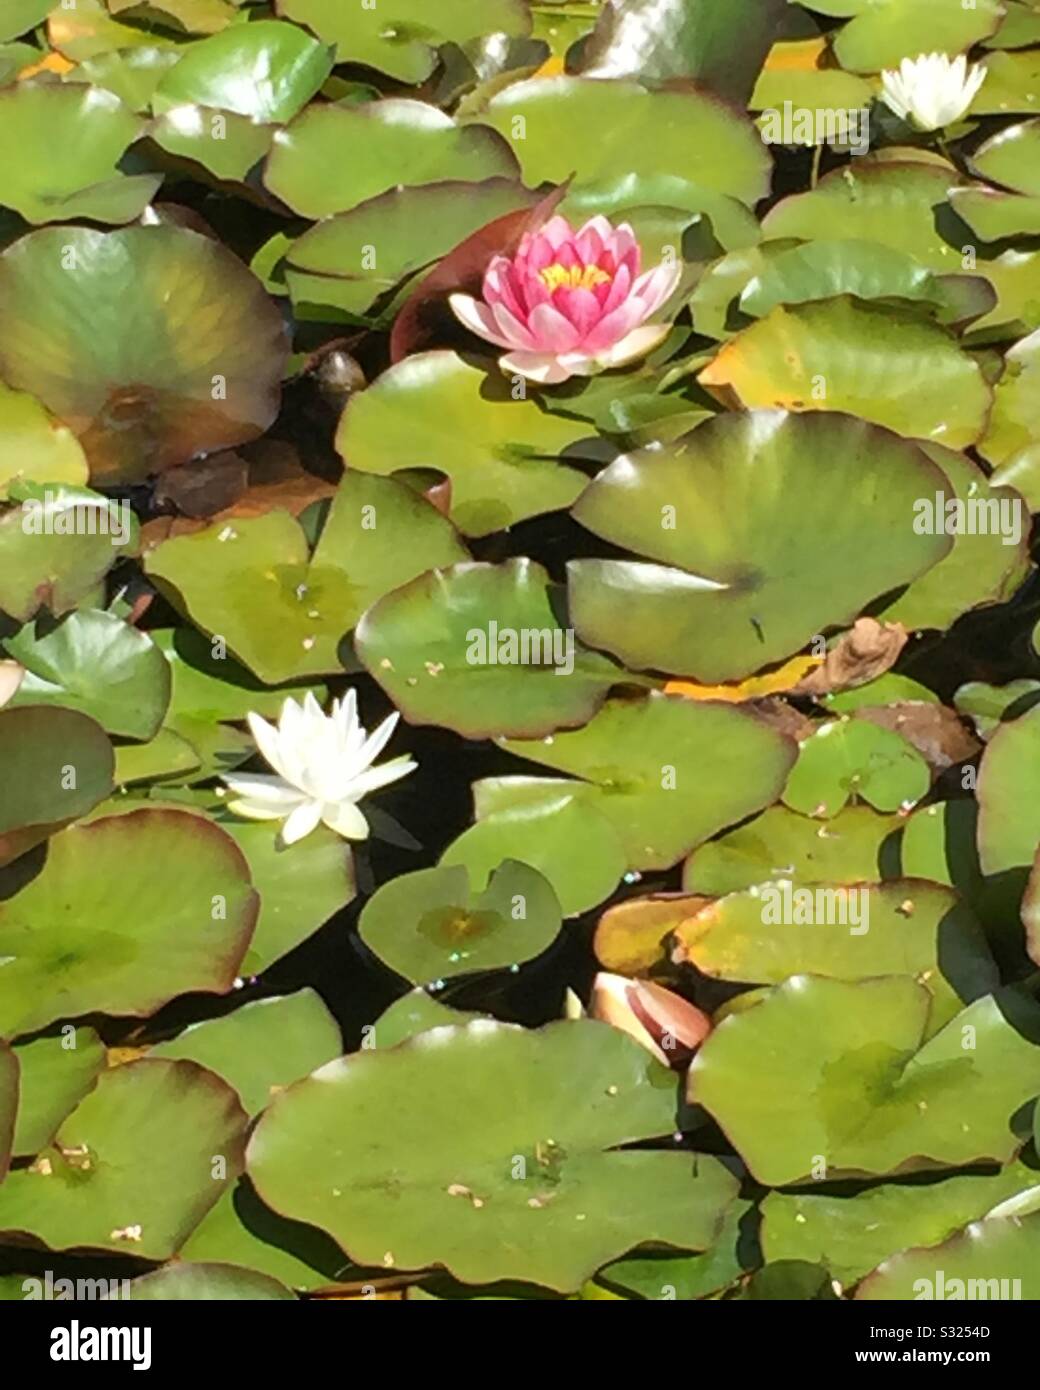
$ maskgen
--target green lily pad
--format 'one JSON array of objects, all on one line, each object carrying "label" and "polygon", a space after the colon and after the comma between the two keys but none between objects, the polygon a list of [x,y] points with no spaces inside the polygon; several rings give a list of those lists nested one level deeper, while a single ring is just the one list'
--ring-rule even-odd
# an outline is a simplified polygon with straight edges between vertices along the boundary
[{"label": "green lily pad", "polygon": [[969,110],[969,116],[1002,115],[1013,113],[1034,114],[1040,99],[1040,61],[1034,49],[1014,52],[991,52],[981,60],[987,75]]},{"label": "green lily pad", "polygon": [[368,312],[377,298],[395,288],[406,277],[436,261],[483,226],[508,213],[533,204],[535,197],[512,180],[493,178],[478,184],[453,181],[416,187],[393,188],[351,210],[323,220],[292,243],[287,252],[286,278],[291,288],[297,271],[334,280],[327,292],[335,292],[338,307],[359,315]]},{"label": "green lily pad", "polygon": [[181,105],[195,105],[225,109],[261,123],[284,123],[290,120],[317,94],[332,70],[333,58],[327,47],[295,25],[274,20],[264,20],[236,25],[191,44],[158,84],[152,106],[159,115]]},{"label": "green lily pad", "polygon": [[726,251],[756,245],[761,239],[759,224],[745,204],[735,198],[712,190],[673,174],[632,172],[621,175],[612,170],[608,176],[569,187],[558,209],[578,226],[594,215],[603,215],[614,221],[625,221],[630,213],[643,209],[661,209],[680,210],[706,218],[717,241]]},{"label": "green lily pad", "polygon": [[152,1061],[147,1059],[102,1072],[95,1088],[61,1125],[53,1144],[33,1167],[10,1174],[0,1190],[0,1232],[34,1238],[52,1250],[99,1249],[157,1260],[168,1259],[241,1170],[246,1118],[232,1089],[215,1075],[191,1062]]},{"label": "green lily pad", "polygon": [[641,701],[610,700],[583,729],[558,733],[539,740],[497,740],[509,752],[583,779],[574,786],[575,795],[610,819],[623,840],[631,869],[668,868],[698,844],[775,801],[795,756],[794,742],[730,706],[677,699],[654,692]]},{"label": "green lily pad", "polygon": [[83,815],[107,797],[112,789],[113,757],[112,746],[97,722],[78,712],[39,707],[0,710],[0,762],[6,770],[0,800],[0,861],[6,863],[24,836],[24,849],[44,838],[55,828]]},{"label": "green lily pad", "polygon": [[979,923],[951,888],[921,880],[902,879],[881,884],[798,886],[782,882],[767,883],[721,898],[677,926],[675,960],[686,962],[712,978],[747,984],[778,984],[801,972],[837,980],[862,980],[885,975],[908,975],[926,986],[932,999],[927,1035],[946,1025],[965,1004],[998,987],[999,976]]},{"label": "green lily pad", "polygon": [[834,54],[842,67],[854,72],[874,73],[883,68],[897,68],[903,58],[916,58],[920,53],[936,51],[954,56],[995,33],[1003,19],[1004,9],[999,0],[976,0],[969,6],[947,0],[892,0],[879,4],[872,0],[814,0],[813,8],[825,13],[852,17],[838,32],[834,42]]},{"label": "green lily pad", "polygon": [[43,21],[54,5],[54,0],[8,0],[4,16],[0,21],[0,43],[15,39],[33,29]]},{"label": "green lily pad", "polygon": [[168,153],[198,163],[218,180],[245,182],[250,172],[260,164],[269,152],[277,126],[255,122],[248,117],[197,105],[176,105],[155,120],[150,129],[151,138]]},{"label": "green lily pad", "polygon": [[29,222],[38,224],[83,218],[106,223],[125,223],[136,219],[151,200],[162,181],[162,175],[142,174],[130,176],[119,173],[116,166],[128,147],[143,133],[144,125],[113,93],[100,88],[22,81],[0,91],[0,204],[14,209]]},{"label": "green lily pad", "polygon": [[828,302],[777,308],[723,346],[714,361],[698,377],[700,384],[728,392],[747,408],[777,407],[798,411],[845,411],[904,435],[962,448],[974,443],[984,431],[993,396],[976,362],[959,348],[949,332],[895,306],[884,309],[843,297]]},{"label": "green lily pad", "polygon": [[460,46],[487,33],[521,36],[530,32],[531,22],[527,7],[519,0],[439,0],[434,10],[426,0],[381,0],[379,8],[344,4],[337,0],[277,0],[278,13],[308,27],[327,43],[337,44],[336,62],[364,64],[408,84],[418,84],[432,74],[437,62],[437,45],[449,41]]},{"label": "green lily pad", "polygon": [[516,859],[538,870],[552,886],[564,916],[571,917],[601,903],[612,894],[627,867],[627,853],[613,824],[581,795],[582,785],[568,780],[506,777],[476,782],[473,787],[476,821],[450,844],[441,857],[442,865],[466,867],[473,885],[484,885],[504,858]]},{"label": "green lily pad", "polygon": [[337,1024],[317,994],[309,988],[285,997],[260,999],[222,1017],[191,1025],[175,1038],[151,1048],[148,1057],[193,1061],[222,1077],[234,1088],[247,1114],[254,1116],[264,1109],[275,1094],[342,1053],[342,1039]]},{"label": "green lily pad", "polygon": [[782,798],[787,807],[808,816],[834,817],[854,797],[863,800],[882,813],[909,809],[927,793],[931,780],[929,768],[921,754],[903,736],[864,720],[844,718],[822,724],[801,745],[798,759],[788,779]]},{"label": "green lily pad", "polygon": [[882,880],[887,846],[906,822],[899,815],[881,815],[867,806],[850,805],[824,824],[779,805],[766,809],[759,817],[694,850],[684,866],[683,887],[687,892],[718,895],[736,892],[767,881],[786,878],[799,883],[856,883]]},{"label": "green lily pad", "polygon": [[1016,193],[1032,196],[1040,196],[1040,118],[1005,127],[977,148],[971,156],[971,166],[981,177]]},{"label": "green lily pad", "polygon": [[668,174],[752,205],[769,191],[771,160],[749,119],[710,95],[691,89],[650,91],[634,82],[554,76],[515,82],[494,94],[474,115],[511,141],[529,187],[544,182],[563,183],[573,175],[577,186],[616,178],[618,169],[638,169],[642,178]]},{"label": "green lily pad", "polygon": [[0,1183],[7,1173],[12,1152],[13,1138],[19,1101],[20,1079],[19,1064],[14,1054],[6,1044],[0,1043]]},{"label": "green lily pad", "polygon": [[170,779],[179,780],[200,770],[202,766],[202,756],[189,740],[172,729],[163,727],[147,743],[122,745],[116,749],[114,781],[117,787],[124,788],[132,784]]},{"label": "green lily pad", "polygon": [[51,705],[78,710],[96,720],[107,732],[145,740],[156,734],[168,706],[171,680],[169,664],[147,636],[109,612],[88,609],[69,613],[55,625],[36,624],[35,631],[28,626],[3,642],[6,652],[27,670],[12,705]]},{"label": "green lily pad", "polygon": [[5,455],[0,468],[0,495],[6,496],[9,483],[21,481],[82,485],[88,481],[89,470],[82,449],[71,430],[51,417],[39,402],[31,395],[11,390],[0,382],[0,425],[5,443]]},{"label": "green lily pad", "polygon": [[981,240],[991,242],[1026,234],[1035,235],[1040,234],[1040,197],[1026,197],[993,189],[970,188],[951,190],[951,204],[956,212]]},{"label": "green lily pad", "polygon": [[[232,986],[253,930],[258,903],[245,860],[232,839],[216,825],[181,810],[144,808],[73,827],[51,837],[45,866],[35,879],[0,905],[0,954],[8,958],[0,977],[0,1032],[7,1036],[34,1031],[53,1020],[98,1011],[142,1017],[179,994],[194,991],[223,993]],[[32,711],[0,713],[1,722]]]},{"label": "green lily pad", "polygon": [[[670,1152],[616,1151],[618,1145],[670,1133],[674,1125],[674,1093],[669,1074],[626,1035],[592,1021],[555,1023],[533,1033],[509,1025],[480,1021],[459,1028],[435,1029],[395,1048],[365,1051],[331,1064],[275,1100],[257,1126],[249,1145],[249,1171],[261,1195],[277,1209],[328,1230],[359,1264],[404,1268],[438,1264],[469,1284],[518,1278],[563,1291],[576,1288],[602,1264],[647,1239],[687,1249],[707,1249],[736,1190],[736,1181],[714,1158]],[[450,1127],[438,1122],[444,1107],[463,1094]],[[317,1163],[322,1177],[316,1182],[304,1174]]]},{"label": "green lily pad", "polygon": [[1040,701],[1040,681],[1032,679],[1020,679],[1001,686],[980,682],[968,682],[958,688],[952,701],[958,712],[971,720],[979,737],[986,741],[1005,723],[1015,719]]},{"label": "green lily pad", "polygon": [[982,872],[991,875],[1031,866],[1040,838],[1040,797],[1036,794],[1040,783],[1040,709],[1034,708],[997,730],[990,739],[980,763],[977,788],[978,809],[978,851]]},{"label": "green lily pad", "polygon": [[1038,387],[1040,383],[1040,330],[1008,348],[1004,361],[1004,372],[995,389],[993,409],[986,432],[979,445],[979,451],[988,462],[995,465],[1015,463],[1016,468],[1034,467],[1040,459],[1040,410],[1037,405]]},{"label": "green lily pad", "polygon": [[[315,219],[350,210],[394,187],[432,185],[451,179],[476,184],[495,177],[516,178],[516,161],[506,142],[485,128],[459,127],[452,118],[430,104],[406,99],[392,98],[353,107],[314,104],[276,135],[265,168],[264,181],[268,189],[299,215]],[[351,150],[351,158],[343,159],[344,148]]]},{"label": "green lily pad", "polygon": [[174,1263],[131,1281],[128,1295],[132,1301],[193,1301],[202,1302],[225,1301],[296,1301],[295,1296],[285,1285],[264,1274],[227,1264],[201,1263]]},{"label": "green lily pad", "polygon": [[16,1045],[13,1050],[19,1066],[19,1106],[14,1132],[13,1153],[19,1156],[34,1155],[51,1143],[58,1128],[73,1109],[93,1087],[106,1065],[105,1050],[97,1034],[90,1028],[74,1029],[67,1024],[58,1035],[44,1037]]},{"label": "green lily pad", "polygon": [[609,1288],[650,1300],[685,1301],[705,1298],[737,1282],[748,1270],[744,1233],[754,1207],[752,1203],[737,1199],[728,1208],[719,1232],[712,1246],[702,1254],[676,1257],[665,1254],[626,1257],[600,1271],[596,1280]]},{"label": "green lily pad", "polygon": [[238,1266],[279,1281],[283,1286],[309,1291],[334,1287],[340,1279],[352,1278],[353,1269],[343,1252],[325,1232],[278,1215],[261,1201],[247,1178],[241,1178],[233,1188],[228,1188],[194,1230],[178,1252],[176,1268],[219,1263]]},{"label": "green lily pad", "polygon": [[475,971],[500,970],[531,960],[547,949],[559,932],[562,921],[561,907],[550,884],[536,869],[509,858],[494,870],[482,892],[463,866],[443,866],[402,875],[383,884],[366,905],[359,922],[359,934],[367,946],[392,969],[415,985]]},{"label": "green lily pad", "polygon": [[670,962],[672,936],[682,923],[708,905],[710,898],[679,893],[666,892],[626,899],[608,908],[599,919],[593,941],[593,950],[601,966],[608,972],[631,977],[648,973]]},{"label": "green lily pad", "polygon": [[938,1183],[906,1185],[886,1184],[852,1195],[770,1192],[762,1204],[762,1246],[768,1262],[797,1259],[823,1264],[842,1285],[853,1285],[887,1259],[912,1246],[936,1246],[968,1224],[985,1216],[992,1208],[1035,1183],[1038,1174],[1017,1161],[993,1175],[952,1176]]},{"label": "green lily pad", "polygon": [[261,898],[256,928],[240,970],[244,975],[259,975],[317,931],[333,914],[353,901],[356,891],[351,852],[340,837],[321,826],[296,845],[284,846],[271,824],[228,820],[221,825],[235,840],[248,862],[252,880]]},{"label": "green lily pad", "polygon": [[67,83],[84,83],[111,91],[133,112],[149,113],[155,89],[167,70],[178,62],[181,55],[176,48],[156,46],[115,49],[83,60],[64,78]]},{"label": "green lily pad", "polygon": [[749,1010],[729,1016],[700,1047],[689,1071],[690,1099],[704,1105],[717,1120],[758,1181],[778,1187],[819,1177],[824,1163],[828,1177],[890,1174],[932,1167],[1010,1161],[1022,1143],[1009,1122],[1020,1107],[1034,1098],[1040,1085],[1040,1048],[1018,1029],[1036,1032],[1036,1007],[1008,995],[979,999],[926,1041],[931,997],[925,987],[908,978],[893,977],[852,982],[798,975],[781,984]]},{"label": "green lily pad", "polygon": [[576,627],[583,641],[611,652],[632,669],[656,668],[711,683],[739,678],[791,655],[829,626],[849,623],[875,597],[925,572],[952,548],[950,536],[914,534],[917,499],[945,491],[945,477],[921,450],[861,420],[822,413],[756,412],[719,416],[666,446],[623,456],[601,473],[572,510],[577,520],[604,539],[649,557],[651,565],[621,560],[576,560],[569,564],[570,601]]},{"label": "green lily pad", "polygon": [[363,1047],[391,1048],[429,1029],[453,1025],[463,1025],[480,1017],[478,1013],[454,1009],[442,1003],[418,986],[397,999],[380,1014],[375,1024],[368,1025],[364,1037]]},{"label": "green lily pad", "polygon": [[1013,1219],[994,1217],[970,1224],[965,1231],[935,1247],[905,1250],[891,1257],[859,1286],[855,1295],[858,1300],[931,1299],[949,1300],[974,1299],[1027,1299],[1034,1302],[1040,1293],[1040,1213]]},{"label": "green lily pad", "polygon": [[306,535],[296,518],[280,509],[257,517],[216,523],[199,532],[170,538],[145,556],[145,570],[209,636],[223,638],[227,648],[267,685],[298,680],[344,669],[338,651],[358,612],[358,590],[341,568],[311,565]]},{"label": "green lily pad", "polygon": [[572,630],[566,626],[559,595],[541,566],[519,558],[501,565],[463,564],[425,574],[384,597],[365,613],[357,627],[356,646],[359,658],[412,724],[437,723],[471,738],[502,734],[533,736],[587,721],[623,673],[605,657],[575,644]]},{"label": "green lily pad", "polygon": [[911,583],[904,593],[878,613],[879,619],[914,629],[949,627],[960,615],[981,604],[1007,601],[1027,576],[1029,569],[1030,516],[1027,504],[1012,487],[996,487],[968,456],[936,445],[924,445],[924,452],[947,475],[947,498],[923,498],[922,517],[929,517],[934,528],[955,527],[953,549],[937,565]]},{"label": "green lily pad", "polygon": [[102,0],[76,0],[75,7],[70,8],[60,3],[51,7],[47,22],[47,34],[51,47],[73,62],[78,62],[118,50],[134,47],[176,47],[176,40],[168,32],[164,34],[155,26],[139,26],[114,20]]},{"label": "green lily pad", "polygon": [[20,239],[0,256],[0,372],[14,388],[30,391],[77,434],[89,461],[93,480],[105,483],[136,481],[196,456],[252,439],[268,427],[277,413],[287,343],[280,314],[253,275],[228,251],[209,237],[171,225],[128,228],[110,233],[67,227],[40,230]]},{"label": "green lily pad", "polygon": [[136,516],[127,504],[109,499],[94,491],[65,484],[54,485],[19,482],[10,485],[10,507],[0,514],[0,608],[20,622],[26,622],[45,606],[53,616],[61,616],[95,590],[109,569],[126,554],[136,554],[139,532]]},{"label": "green lily pad", "polygon": [[386,475],[405,469],[423,468],[439,470],[451,479],[451,518],[465,535],[482,536],[544,513],[567,507],[577,498],[588,480],[584,474],[559,462],[561,456],[583,458],[576,446],[591,435],[589,425],[546,413],[534,401],[514,398],[509,382],[471,367],[453,352],[439,351],[415,354],[388,370],[367,390],[351,399],[340,424],[335,445],[351,469]]}]

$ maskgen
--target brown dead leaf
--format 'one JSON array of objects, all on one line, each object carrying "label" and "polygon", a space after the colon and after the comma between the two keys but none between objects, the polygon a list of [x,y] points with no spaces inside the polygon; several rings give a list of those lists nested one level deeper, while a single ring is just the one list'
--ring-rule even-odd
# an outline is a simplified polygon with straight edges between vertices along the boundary
[{"label": "brown dead leaf", "polygon": [[881,623],[869,616],[857,620],[828,653],[818,668],[800,680],[794,688],[794,693],[816,697],[860,686],[880,676],[894,665],[907,641],[908,633],[902,624]]},{"label": "brown dead leaf", "polygon": [[862,719],[899,734],[908,740],[924,758],[935,773],[939,774],[976,756],[983,746],[954,710],[936,703],[921,701],[901,701],[884,706],[866,707],[853,712],[853,718]]}]

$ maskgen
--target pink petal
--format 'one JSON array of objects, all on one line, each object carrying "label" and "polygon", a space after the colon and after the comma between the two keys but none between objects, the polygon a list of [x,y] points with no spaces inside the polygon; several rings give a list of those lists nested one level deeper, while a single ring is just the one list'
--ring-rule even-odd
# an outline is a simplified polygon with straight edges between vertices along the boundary
[{"label": "pink petal", "polygon": [[632,287],[632,295],[642,301],[645,307],[645,317],[649,317],[673,294],[680,280],[682,268],[679,262],[664,262],[653,270],[640,277]]},{"label": "pink petal", "polygon": [[514,346],[501,332],[491,310],[484,304],[467,295],[456,293],[450,296],[449,303],[457,318],[472,332],[488,341],[507,348]]},{"label": "pink petal", "polygon": [[492,308],[501,303],[513,317],[522,321],[526,316],[526,307],[519,298],[514,285],[513,268],[508,262],[501,261],[493,263],[485,278],[483,289],[484,300]]},{"label": "pink petal", "polygon": [[646,311],[641,301],[630,296],[619,306],[599,321],[582,344],[583,350],[598,357],[620,341],[646,318]]},{"label": "pink petal", "polygon": [[591,290],[562,288],[553,295],[553,303],[576,329],[579,335],[579,341],[583,340],[602,316],[602,311],[598,297]]},{"label": "pink petal", "polygon": [[627,265],[622,265],[615,274],[612,283],[600,287],[605,291],[601,305],[601,313],[604,317],[618,307],[629,295],[632,283],[631,273]]},{"label": "pink petal", "polygon": [[510,347],[535,350],[536,346],[535,340],[531,333],[520,320],[510,313],[504,304],[499,304],[492,307],[492,313],[498,328]]},{"label": "pink petal", "polygon": [[538,304],[529,315],[528,325],[539,351],[557,353],[568,352],[578,345],[580,337],[575,327],[555,308],[550,304]]},{"label": "pink petal", "polygon": [[567,380],[573,373],[559,361],[558,357],[550,353],[514,352],[499,358],[499,369],[511,375],[519,375],[540,384],[557,384]]},{"label": "pink petal", "polygon": [[555,216],[540,229],[538,236],[545,239],[554,250],[574,240],[574,231],[568,219],[560,215]]}]

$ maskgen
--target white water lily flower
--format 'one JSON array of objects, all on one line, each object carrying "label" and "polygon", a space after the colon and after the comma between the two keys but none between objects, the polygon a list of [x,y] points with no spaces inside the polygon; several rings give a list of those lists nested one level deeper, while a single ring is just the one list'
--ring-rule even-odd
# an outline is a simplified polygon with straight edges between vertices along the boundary
[{"label": "white water lily flower", "polygon": [[331,714],[326,715],[310,691],[301,705],[287,697],[276,728],[255,712],[246,717],[259,751],[278,775],[238,774],[223,777],[236,799],[228,803],[233,812],[249,819],[284,820],[280,838],[287,846],[302,839],[322,823],[343,837],[360,841],[368,837],[369,825],[357,803],[369,794],[409,774],[418,764],[405,754],[376,767],[372,765],[390,739],[400,715],[393,713],[369,736],[358,718],[355,690],[350,690],[342,701],[333,701]]},{"label": "white water lily flower", "polygon": [[986,78],[987,70],[980,65],[968,66],[967,58],[962,54],[952,61],[944,53],[921,54],[915,59],[904,58],[898,70],[885,70],[881,76],[884,102],[900,117],[922,131],[934,131],[955,123],[965,114]]}]

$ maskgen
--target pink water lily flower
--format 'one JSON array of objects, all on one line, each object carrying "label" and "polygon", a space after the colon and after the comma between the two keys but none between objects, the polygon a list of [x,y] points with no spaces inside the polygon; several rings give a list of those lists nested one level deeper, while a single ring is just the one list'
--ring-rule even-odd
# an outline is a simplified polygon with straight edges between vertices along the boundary
[{"label": "pink water lily flower", "polygon": [[488,266],[483,283],[483,302],[464,294],[451,295],[452,310],[466,327],[486,340],[510,350],[499,360],[502,370],[546,385],[626,364],[648,353],[665,338],[671,325],[646,322],[673,295],[681,274],[681,264],[665,262],[641,275],[641,250],[631,227],[626,222],[615,228],[604,216],[594,217],[576,232],[564,216],[555,216],[538,231],[524,235],[513,259],[497,255]]}]

